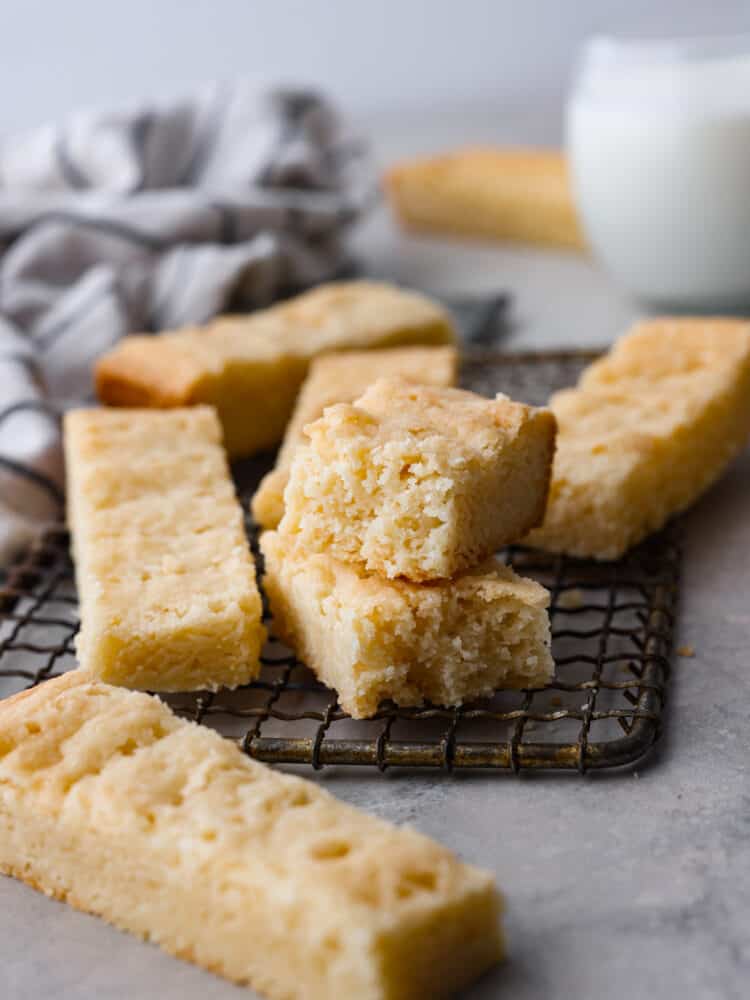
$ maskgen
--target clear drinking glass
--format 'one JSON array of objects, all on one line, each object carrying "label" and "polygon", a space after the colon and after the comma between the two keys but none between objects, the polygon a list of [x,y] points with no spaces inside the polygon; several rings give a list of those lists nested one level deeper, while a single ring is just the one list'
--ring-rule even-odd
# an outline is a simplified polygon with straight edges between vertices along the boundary
[{"label": "clear drinking glass", "polygon": [[593,253],[623,286],[639,298],[655,306],[700,311],[750,311],[750,36],[640,42],[596,37],[585,45],[566,113],[566,139],[575,199]]}]

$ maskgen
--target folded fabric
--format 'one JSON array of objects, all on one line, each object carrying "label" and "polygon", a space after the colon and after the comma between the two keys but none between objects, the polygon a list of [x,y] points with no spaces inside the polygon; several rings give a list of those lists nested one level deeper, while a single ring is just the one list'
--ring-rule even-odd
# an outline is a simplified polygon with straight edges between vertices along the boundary
[{"label": "folded fabric", "polygon": [[167,105],[80,114],[61,127],[46,126],[0,143],[0,566],[29,532],[29,524],[59,515],[61,470],[58,411],[91,395],[91,362],[124,334],[203,323],[218,312],[264,305],[287,291],[332,278],[346,269],[345,231],[369,203],[373,179],[362,143],[349,133],[331,105],[316,93],[280,89],[260,92],[245,83],[215,88],[188,100]]}]

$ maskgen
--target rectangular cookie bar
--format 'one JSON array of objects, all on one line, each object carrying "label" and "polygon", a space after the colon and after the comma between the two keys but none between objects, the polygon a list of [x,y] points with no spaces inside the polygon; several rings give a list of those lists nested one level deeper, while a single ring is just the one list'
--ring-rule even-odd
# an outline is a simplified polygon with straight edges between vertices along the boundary
[{"label": "rectangular cookie bar", "polygon": [[355,718],[371,717],[386,698],[402,706],[420,706],[425,700],[448,707],[491,694],[499,688],[532,688],[544,686],[553,676],[554,666],[550,652],[549,595],[539,583],[520,577],[496,557],[451,580],[419,585],[405,580],[389,580],[323,554],[307,554],[290,546],[278,532],[267,532],[260,539],[265,562],[264,584],[273,615],[274,631],[326,685],[336,690],[341,707]]},{"label": "rectangular cookie bar", "polygon": [[459,352],[452,346],[438,347],[405,347],[363,352],[346,352],[324,355],[314,360],[299,395],[273,470],[264,477],[252,501],[252,513],[257,523],[265,529],[276,528],[283,514],[283,496],[288,478],[288,470],[297,447],[306,440],[304,426],[319,417],[327,406],[340,402],[354,402],[377,377],[399,375],[410,381],[439,386],[450,386],[456,382]]},{"label": "rectangular cookie bar", "polygon": [[584,241],[575,210],[564,154],[556,150],[535,149],[469,148],[444,155],[407,161],[392,167],[385,176],[385,188],[397,217],[407,227],[412,229],[578,249],[583,249]]},{"label": "rectangular cookie bar", "polygon": [[81,615],[77,652],[81,665],[97,677],[114,684],[156,691],[181,691],[242,685],[258,675],[260,649],[265,636],[254,564],[244,531],[242,513],[231,481],[215,412],[209,406],[167,411],[97,409],[69,411],[64,426],[69,525],[71,530]]},{"label": "rectangular cookie bar", "polygon": [[232,457],[248,455],[279,443],[312,358],[321,353],[346,349],[363,349],[409,344],[443,344],[455,342],[454,329],[446,311],[422,295],[385,284],[355,281],[324,285],[284,303],[248,316],[225,316],[205,326],[148,336],[127,336],[97,362],[95,373],[98,397],[106,405],[165,408],[207,403],[216,407],[223,429],[225,446]]},{"label": "rectangular cookie bar", "polygon": [[361,1000],[420,1000],[447,996],[464,987],[501,957],[500,899],[490,874],[461,863],[450,851],[408,827],[397,828],[341,802],[314,783],[272,770],[244,755],[233,741],[175,716],[157,697],[107,686],[74,671],[0,703],[0,870],[161,946],[164,950],[279,1000],[327,1000],[333,996]]},{"label": "rectangular cookie bar", "polygon": [[280,532],[309,551],[326,552],[345,561],[361,562],[366,568],[391,578],[401,576],[417,581],[449,577],[519,538],[541,523],[545,509],[555,437],[555,421],[550,411],[515,403],[503,395],[491,400],[463,390],[415,385],[398,378],[378,379],[355,403],[330,406],[321,418],[306,427],[310,443],[297,449],[291,465]]},{"label": "rectangular cookie bar", "polygon": [[550,401],[560,427],[547,515],[541,528],[529,536],[528,543],[544,549],[603,560],[614,559],[663,525],[669,517],[691,505],[720,475],[746,442],[750,433],[750,323],[744,320],[704,318],[661,318],[640,323],[603,358],[586,369],[577,387],[557,393]]}]

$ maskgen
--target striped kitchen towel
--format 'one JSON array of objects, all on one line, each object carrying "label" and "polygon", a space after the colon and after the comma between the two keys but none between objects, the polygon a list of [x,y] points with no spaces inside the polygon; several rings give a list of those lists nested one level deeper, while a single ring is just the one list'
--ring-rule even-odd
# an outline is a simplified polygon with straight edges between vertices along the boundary
[{"label": "striped kitchen towel", "polygon": [[90,396],[92,361],[126,332],[159,330],[203,322],[221,311],[265,305],[281,294],[337,275],[346,267],[345,234],[373,196],[373,176],[363,144],[349,133],[331,105],[316,93],[280,89],[261,92],[245,83],[213,88],[191,100],[114,112],[78,114],[62,127],[47,126],[0,142],[0,566],[38,522],[59,516],[62,478],[59,432],[59,411]]}]

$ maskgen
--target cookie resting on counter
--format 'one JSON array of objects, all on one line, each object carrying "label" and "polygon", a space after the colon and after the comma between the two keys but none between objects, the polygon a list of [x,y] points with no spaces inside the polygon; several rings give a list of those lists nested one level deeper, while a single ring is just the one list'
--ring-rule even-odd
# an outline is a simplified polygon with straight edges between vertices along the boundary
[{"label": "cookie resting on counter", "polygon": [[250,759],[231,741],[206,728],[176,717],[158,698],[92,681],[80,671],[74,671],[0,702],[0,870],[161,946],[167,951],[242,984],[249,984],[274,1000],[325,1000],[337,996],[362,1000],[420,1000],[447,997],[466,986],[502,956],[501,901],[490,874],[462,863],[447,849],[407,827],[398,828],[340,802],[316,784],[278,772]]},{"label": "cookie resting on counter", "polygon": [[402,162],[392,167],[385,176],[385,190],[397,217],[406,228],[422,231],[577,249],[585,247],[576,212],[564,155],[558,149],[488,148],[466,148],[441,155]]}]

